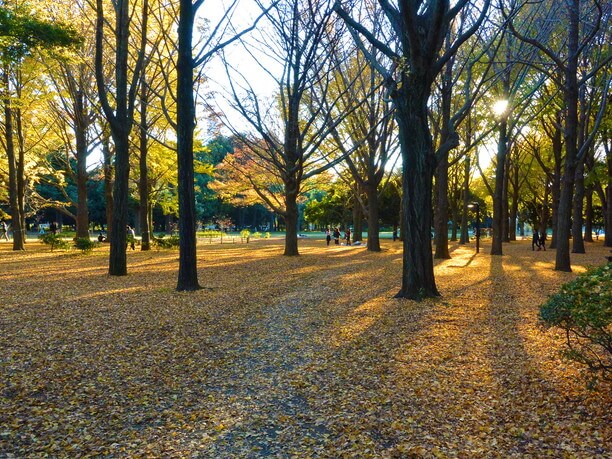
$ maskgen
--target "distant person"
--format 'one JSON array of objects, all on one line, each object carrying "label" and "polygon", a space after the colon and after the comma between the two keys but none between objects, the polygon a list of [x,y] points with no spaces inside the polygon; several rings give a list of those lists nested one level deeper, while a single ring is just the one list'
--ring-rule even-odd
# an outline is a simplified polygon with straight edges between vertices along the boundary
[{"label": "distant person", "polygon": [[545,247],[547,237],[547,233],[545,228],[544,230],[540,232],[539,239],[539,246],[538,250],[541,250],[546,251],[546,245]]},{"label": "distant person", "polygon": [[335,245],[339,245],[340,235],[340,231],[338,227],[337,226],[334,230],[333,234]]},{"label": "distant person", "polygon": [[351,232],[350,228],[347,228],[345,232],[345,238],[347,246],[350,246],[351,244]]},{"label": "distant person", "polygon": [[536,246],[538,247],[538,250],[540,250],[539,241],[539,235],[538,231],[534,229],[532,239],[532,251],[534,251]]},{"label": "distant person", "polygon": [[8,229],[7,225],[5,221],[1,221],[0,224],[0,239],[4,239],[7,241],[9,240],[8,235]]},{"label": "distant person", "polygon": [[329,246],[331,241],[331,231],[329,227],[328,226],[325,233],[326,235],[326,242],[327,246]]},{"label": "distant person", "polygon": [[132,250],[135,250],[135,232],[133,228],[128,225],[126,226],[127,232],[127,242],[129,243]]},{"label": "distant person", "polygon": [[58,227],[56,222],[51,222],[51,223],[49,227],[50,232],[55,235],[56,234],[57,234]]},{"label": "distant person", "polygon": [[398,236],[398,232],[397,228],[394,228],[392,233],[392,237],[394,242],[397,240]]}]

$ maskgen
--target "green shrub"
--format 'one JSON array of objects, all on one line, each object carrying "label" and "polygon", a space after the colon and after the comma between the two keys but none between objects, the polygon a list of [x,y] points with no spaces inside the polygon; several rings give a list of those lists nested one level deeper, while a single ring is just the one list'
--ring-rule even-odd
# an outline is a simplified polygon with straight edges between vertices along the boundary
[{"label": "green shrub", "polygon": [[69,249],[69,243],[62,238],[59,234],[54,234],[50,232],[39,235],[38,237],[44,244],[52,246],[51,247],[52,252],[55,248],[62,249]]},{"label": "green shrub", "polygon": [[247,229],[245,229],[240,232],[241,242],[245,242],[245,239],[248,244],[250,239],[251,234],[249,230]]},{"label": "green shrub", "polygon": [[589,368],[593,377],[601,376],[605,379],[610,379],[612,367],[612,263],[605,266],[590,270],[563,286],[560,292],[550,297],[540,308],[540,317],[545,327],[556,327],[565,331],[567,349],[562,352],[565,357],[583,364]]},{"label": "green shrub", "polygon": [[93,241],[89,238],[76,238],[74,242],[74,247],[80,250],[84,253],[90,253],[98,244],[99,243]]},{"label": "green shrub", "polygon": [[179,248],[179,236],[171,236],[167,238],[163,237],[153,238],[153,244],[158,248],[168,249],[173,248]]},{"label": "green shrub", "polygon": [[266,239],[270,239],[271,235],[270,232],[266,232],[264,235],[265,240]]},{"label": "green shrub", "polygon": [[257,239],[261,238],[262,234],[259,232],[254,232],[251,236],[252,238]]}]

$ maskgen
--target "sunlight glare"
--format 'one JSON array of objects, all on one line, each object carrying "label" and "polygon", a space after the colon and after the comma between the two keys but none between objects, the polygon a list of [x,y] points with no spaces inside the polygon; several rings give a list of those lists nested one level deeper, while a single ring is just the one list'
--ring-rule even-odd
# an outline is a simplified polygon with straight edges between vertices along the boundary
[{"label": "sunlight glare", "polygon": [[508,108],[508,104],[509,104],[508,100],[499,100],[494,103],[492,108],[494,113],[498,116],[504,115],[506,112]]}]

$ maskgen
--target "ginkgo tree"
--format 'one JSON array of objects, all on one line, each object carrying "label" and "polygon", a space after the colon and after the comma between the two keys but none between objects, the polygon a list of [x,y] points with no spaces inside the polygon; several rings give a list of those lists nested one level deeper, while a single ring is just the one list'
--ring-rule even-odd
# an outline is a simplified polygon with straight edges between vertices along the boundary
[{"label": "ginkgo tree", "polygon": [[[341,1],[336,2],[335,10],[354,33],[356,41],[370,58],[371,63],[382,75],[395,108],[395,118],[398,126],[400,147],[402,155],[403,181],[402,217],[405,221],[402,286],[396,297],[416,299],[439,295],[435,282],[431,249],[432,197],[432,182],[437,160],[433,146],[431,131],[428,122],[428,104],[434,82],[446,64],[463,44],[475,33],[487,16],[490,0],[479,1],[461,0],[454,2],[447,0],[420,1],[416,2],[379,0],[383,13],[388,25],[385,29],[388,35],[383,41],[371,34],[368,24],[356,21]],[[460,16],[468,18],[471,23],[442,51],[442,47],[453,22]],[[367,53],[363,40],[375,47],[385,58],[384,62]]]},{"label": "ginkgo tree", "polygon": [[[606,26],[609,21],[610,13],[599,0],[569,0],[565,2],[543,2],[535,3],[527,1],[513,2],[509,10],[504,10],[508,26],[517,39],[532,46],[538,53],[539,59],[535,64],[539,70],[545,73],[555,84],[557,90],[562,94],[564,115],[562,121],[564,136],[563,175],[561,181],[558,210],[555,270],[571,272],[570,245],[572,206],[576,171],[591,147],[605,113],[611,79],[609,66],[612,61],[610,53],[600,54],[597,59],[589,59],[590,46],[598,36],[609,37]],[[581,88],[590,83],[597,75],[604,73],[602,88],[602,103],[599,108],[595,122],[581,133],[582,117],[579,103]],[[552,40],[553,35],[564,38],[561,40]],[[523,14],[525,10],[530,11],[528,15]],[[586,63],[582,72],[582,62]]]},{"label": "ginkgo tree", "polygon": [[251,31],[265,12],[256,19],[252,25],[237,33],[231,25],[231,20],[238,7],[238,0],[233,0],[226,7],[223,16],[205,35],[201,41],[197,40],[194,47],[194,28],[198,11],[202,6],[211,4],[203,0],[179,0],[178,30],[176,60],[176,91],[172,93],[176,99],[176,116],[174,124],[177,140],[179,216],[179,270],[177,284],[177,291],[192,291],[200,289],[197,270],[196,227],[194,172],[194,137],[196,117],[195,94],[194,86],[196,81],[194,73],[197,68],[202,72],[207,63],[221,50]]},{"label": "ginkgo tree", "polygon": [[248,76],[240,73],[238,68],[226,60],[226,66],[231,104],[248,126],[248,132],[242,132],[227,118],[226,122],[236,135],[241,135],[250,155],[281,179],[283,186],[283,206],[276,209],[285,220],[286,230],[284,256],[298,256],[298,198],[303,192],[304,182],[331,168],[343,159],[343,155],[333,150],[322,148],[334,128],[338,126],[344,115],[332,109],[338,108],[340,97],[335,95],[325,104],[319,103],[321,97],[314,97],[315,90],[327,98],[333,79],[335,48],[341,45],[340,41],[341,31],[335,27],[330,2],[287,1],[283,0],[274,5],[266,14],[266,26],[245,46],[274,88],[274,97],[259,92]]},{"label": "ginkgo tree", "polygon": [[[127,0],[117,0],[114,5],[105,4],[104,0],[96,0],[95,7],[96,20],[95,35],[95,74],[100,105],[111,134],[115,151],[114,169],[113,210],[110,237],[109,274],[119,276],[127,274],[127,234],[126,230],[128,209],[130,162],[130,136],[135,123],[134,115],[138,88],[145,60],[147,40],[148,0],[143,0],[139,5]],[[111,79],[105,73],[105,56],[112,56],[113,66],[115,71]],[[131,39],[132,33],[137,37],[135,47]],[[114,38],[114,46],[109,46],[109,36]],[[139,27],[134,25],[140,19]]]},{"label": "ginkgo tree", "polygon": [[8,164],[8,182],[13,234],[13,250],[25,250],[25,160],[25,152],[20,133],[23,127],[20,118],[19,107],[20,89],[23,83],[19,78],[19,70],[26,59],[30,59],[34,51],[72,46],[80,42],[80,38],[73,29],[65,25],[31,15],[27,1],[20,4],[15,4],[10,7],[2,5],[0,9],[0,89],[2,93],[4,140],[3,145]]},{"label": "ginkgo tree", "polygon": [[26,60],[33,59],[33,52],[72,46],[80,42],[80,38],[74,30],[66,25],[35,16],[30,13],[31,9],[27,2],[8,6],[0,5],[0,87],[3,110],[3,140],[2,144],[7,160],[9,195],[12,223],[14,250],[25,250],[25,197],[26,191],[25,174],[26,168],[25,147],[23,143],[23,127],[19,105],[24,81],[20,78],[19,70]]}]

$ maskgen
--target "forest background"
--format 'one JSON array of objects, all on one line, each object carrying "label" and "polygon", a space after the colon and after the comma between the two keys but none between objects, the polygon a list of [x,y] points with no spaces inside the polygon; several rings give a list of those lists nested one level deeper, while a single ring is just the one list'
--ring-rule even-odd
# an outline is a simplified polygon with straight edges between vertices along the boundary
[{"label": "forest background", "polygon": [[178,229],[181,246],[180,290],[199,287],[194,267],[196,229],[245,228],[286,231],[285,255],[298,255],[297,232],[331,226],[351,227],[357,242],[367,233],[367,250],[380,251],[379,229],[399,229],[405,252],[402,297],[437,296],[429,247],[433,235],[436,258],[449,258],[448,240],[465,243],[476,221],[492,233],[491,255],[502,255],[502,243],[514,240],[528,227],[551,234],[550,248],[557,248],[555,270],[571,270],[569,252],[584,253],[584,242],[603,232],[606,246],[612,245],[610,199],[611,156],[609,104],[610,66],[609,5],[600,2],[432,1],[409,6],[403,2],[235,1],[223,3],[146,1],[4,2],[2,6],[2,104],[0,158],[0,211],[12,228],[14,250],[24,250],[27,230],[55,220],[75,227],[76,237],[90,237],[93,227],[108,230],[111,244],[109,274],[126,275],[125,246],[127,224],[134,226],[148,251],[154,232]]}]

